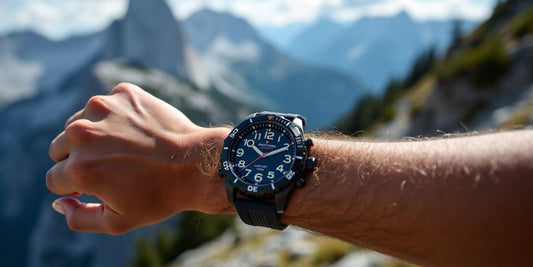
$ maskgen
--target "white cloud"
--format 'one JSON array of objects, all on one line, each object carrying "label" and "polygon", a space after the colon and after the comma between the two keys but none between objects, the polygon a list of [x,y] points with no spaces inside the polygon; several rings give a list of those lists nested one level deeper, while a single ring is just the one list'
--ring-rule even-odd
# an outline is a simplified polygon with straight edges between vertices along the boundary
[{"label": "white cloud", "polygon": [[262,25],[281,25],[293,22],[308,22],[322,16],[327,16],[339,21],[352,21],[364,16],[389,16],[405,10],[418,20],[460,18],[476,20],[485,19],[490,13],[495,0],[294,0],[290,1],[282,0],[271,0],[267,1],[257,0],[249,1],[241,0],[225,1],[222,5],[219,0],[205,0],[201,1],[191,0],[173,0],[172,3],[178,16],[183,18],[202,7],[206,7],[221,11],[226,11],[248,19],[251,23]]},{"label": "white cloud", "polygon": [[0,33],[18,30],[32,29],[53,38],[62,38],[73,33],[91,32],[104,27],[114,19],[121,17],[126,9],[127,4],[127,0],[80,0],[76,1],[48,0],[5,0],[0,2]]},{"label": "white cloud", "polygon": [[[352,21],[364,16],[383,16],[395,14],[402,10],[406,10],[414,17],[421,20],[430,19],[444,19],[452,17],[456,17],[480,20],[486,18],[490,13],[495,0],[290,0],[167,0],[177,17],[184,18],[197,10],[205,7],[221,11],[226,11],[244,18],[257,25],[282,25],[293,22],[307,22],[312,21],[322,16],[328,16],[340,21]],[[0,0],[0,34],[6,32],[25,29],[33,29],[54,38],[60,38],[73,33],[80,33],[94,31],[102,28],[109,24],[112,20],[123,16],[127,6],[127,0]]]}]

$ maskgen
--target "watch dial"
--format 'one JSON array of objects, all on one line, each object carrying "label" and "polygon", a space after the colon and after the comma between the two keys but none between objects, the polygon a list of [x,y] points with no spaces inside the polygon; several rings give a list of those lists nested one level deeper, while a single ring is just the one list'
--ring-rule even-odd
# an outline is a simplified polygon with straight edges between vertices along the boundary
[{"label": "watch dial", "polygon": [[271,184],[273,189],[276,182],[283,178],[291,179],[294,172],[291,171],[295,159],[296,151],[295,144],[289,132],[280,125],[273,123],[259,123],[251,125],[240,132],[236,138],[230,150],[230,161],[233,166],[232,171],[238,177],[245,183],[259,185]]}]

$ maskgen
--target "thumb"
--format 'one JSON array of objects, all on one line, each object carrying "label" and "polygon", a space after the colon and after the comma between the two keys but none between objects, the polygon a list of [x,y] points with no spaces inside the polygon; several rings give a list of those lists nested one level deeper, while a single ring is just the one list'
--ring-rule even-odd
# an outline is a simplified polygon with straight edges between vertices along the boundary
[{"label": "thumb", "polygon": [[120,216],[104,204],[98,203],[87,203],[81,202],[74,198],[63,197],[56,200],[52,203],[52,208],[59,213],[64,214],[68,225],[71,230],[76,231],[106,233],[116,235],[124,233],[129,229],[118,223]]}]

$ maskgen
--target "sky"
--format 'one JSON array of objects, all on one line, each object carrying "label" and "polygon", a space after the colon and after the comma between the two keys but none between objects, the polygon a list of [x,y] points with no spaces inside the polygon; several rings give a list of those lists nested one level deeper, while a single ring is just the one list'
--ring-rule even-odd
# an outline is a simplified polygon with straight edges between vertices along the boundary
[{"label": "sky", "polygon": [[[284,26],[296,23],[308,23],[320,18],[329,18],[336,21],[345,22],[355,21],[363,16],[390,16],[404,10],[417,20],[461,18],[480,21],[488,17],[496,0],[167,0],[177,18],[185,18],[195,11],[205,7],[221,11],[225,11],[246,19],[256,26]],[[123,16],[127,8],[127,0],[0,0],[0,34],[25,29],[32,29],[54,39],[60,39],[70,35],[91,32],[104,28],[113,20]]]}]

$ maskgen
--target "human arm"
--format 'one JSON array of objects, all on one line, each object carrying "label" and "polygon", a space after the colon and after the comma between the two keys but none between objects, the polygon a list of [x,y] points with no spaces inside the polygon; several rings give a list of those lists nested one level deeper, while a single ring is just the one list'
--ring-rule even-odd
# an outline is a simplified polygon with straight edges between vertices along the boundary
[{"label": "human arm", "polygon": [[434,266],[484,266],[523,265],[529,262],[533,251],[531,227],[533,223],[533,131],[516,131],[479,136],[398,143],[330,140],[316,138],[312,153],[319,165],[314,177],[310,177],[305,189],[295,190],[283,219],[287,223],[335,237],[419,264]]},{"label": "human arm", "polygon": [[[525,242],[532,239],[527,227],[532,224],[532,184],[530,180],[533,138],[530,130],[475,137],[403,143],[385,143],[332,140],[317,137],[310,153],[317,158],[318,170],[307,177],[308,183],[304,188],[294,190],[281,221],[335,237],[418,263],[430,265],[467,265],[476,261],[514,254],[511,260],[521,260],[532,247]],[[77,192],[98,197],[104,204],[85,204],[71,198],[61,198],[53,204],[66,215],[67,222],[73,230],[120,234],[137,227],[161,221],[182,210],[196,210],[211,214],[236,213],[226,198],[223,181],[216,172],[222,142],[229,132],[228,128],[204,128],[194,125],[179,111],[132,85],[122,83],[108,96],[93,97],[84,108],[67,122],[65,129],[51,144],[50,155],[57,163],[47,174],[47,186],[54,193],[65,195]]]}]

